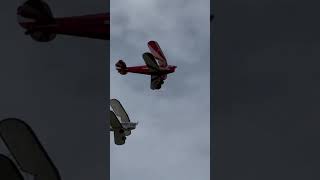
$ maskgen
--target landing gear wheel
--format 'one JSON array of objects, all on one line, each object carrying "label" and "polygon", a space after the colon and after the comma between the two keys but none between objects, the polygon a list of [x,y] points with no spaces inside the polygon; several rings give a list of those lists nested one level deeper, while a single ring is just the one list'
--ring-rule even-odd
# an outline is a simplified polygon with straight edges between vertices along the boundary
[{"label": "landing gear wheel", "polygon": [[123,135],[122,140],[125,141],[126,139],[125,135],[124,137]]}]

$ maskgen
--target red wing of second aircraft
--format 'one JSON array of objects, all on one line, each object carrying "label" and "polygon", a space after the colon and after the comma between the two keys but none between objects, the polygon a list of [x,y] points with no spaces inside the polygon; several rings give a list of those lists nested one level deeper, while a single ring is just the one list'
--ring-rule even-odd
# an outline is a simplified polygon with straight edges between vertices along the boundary
[{"label": "red wing of second aircraft", "polygon": [[167,61],[159,45],[156,41],[149,41],[148,44],[148,46],[153,56],[158,60],[160,68],[161,67],[167,67]]}]

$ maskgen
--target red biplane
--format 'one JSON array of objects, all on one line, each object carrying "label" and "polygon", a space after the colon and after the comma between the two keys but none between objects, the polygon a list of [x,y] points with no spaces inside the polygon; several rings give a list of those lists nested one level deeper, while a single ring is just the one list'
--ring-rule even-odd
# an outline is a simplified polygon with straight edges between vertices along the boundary
[{"label": "red biplane", "polygon": [[17,9],[18,21],[21,26],[26,29],[25,34],[31,36],[35,40],[41,42],[47,42],[52,40],[59,34],[90,38],[106,40],[110,40],[110,18],[109,13],[105,13],[86,15],[81,16],[63,17],[55,18],[52,13],[50,8],[47,3],[41,0],[28,0],[22,5]]},{"label": "red biplane", "polygon": [[165,79],[167,78],[167,74],[175,72],[175,70],[177,66],[168,65],[165,57],[160,47],[156,41],[149,41],[148,44],[149,50],[150,48],[151,53],[147,52],[142,55],[144,56],[142,56],[144,60],[146,65],[141,66],[127,67],[124,61],[123,60],[119,60],[116,64],[116,68],[119,73],[123,75],[127,74],[128,72],[133,73],[143,74],[147,75],[151,75],[151,83],[150,87],[152,90],[159,89],[160,89],[162,84],[163,84]]}]

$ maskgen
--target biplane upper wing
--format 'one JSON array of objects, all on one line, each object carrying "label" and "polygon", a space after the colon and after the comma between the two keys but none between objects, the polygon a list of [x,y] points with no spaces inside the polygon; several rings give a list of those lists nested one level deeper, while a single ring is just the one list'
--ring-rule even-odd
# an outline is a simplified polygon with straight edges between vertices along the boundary
[{"label": "biplane upper wing", "polygon": [[113,129],[114,135],[114,140],[115,144],[119,145],[123,145],[125,142],[125,138],[126,140],[125,134],[120,132],[122,129],[122,128],[121,124],[113,111],[110,111],[110,123]]},{"label": "biplane upper wing", "polygon": [[143,54],[143,58],[145,62],[145,63],[151,72],[158,72],[160,69],[156,61],[154,56],[150,53],[147,52]]},{"label": "biplane upper wing", "polygon": [[156,41],[149,41],[148,44],[148,46],[153,56],[158,60],[160,67],[166,67],[167,65],[167,61],[159,45]]},{"label": "biplane upper wing", "polygon": [[116,116],[118,116],[122,119],[119,120],[122,122],[130,122],[130,120],[125,110],[121,104],[117,99],[111,99],[110,102],[110,104]]}]

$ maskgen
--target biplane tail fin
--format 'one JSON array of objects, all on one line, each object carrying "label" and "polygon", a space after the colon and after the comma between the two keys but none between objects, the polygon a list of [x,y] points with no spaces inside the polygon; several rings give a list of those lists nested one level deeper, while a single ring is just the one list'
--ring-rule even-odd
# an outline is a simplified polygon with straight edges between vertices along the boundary
[{"label": "biplane tail fin", "polygon": [[56,34],[50,31],[50,26],[55,23],[55,20],[48,4],[45,2],[41,0],[29,0],[17,8],[17,12],[18,22],[21,26],[27,29],[26,33],[24,34],[29,35],[35,40],[41,42],[47,42],[53,40],[56,36]]},{"label": "biplane tail fin", "polygon": [[123,60],[119,60],[116,64],[117,65],[115,65],[118,72],[123,75],[127,74],[127,68],[126,64]]}]

